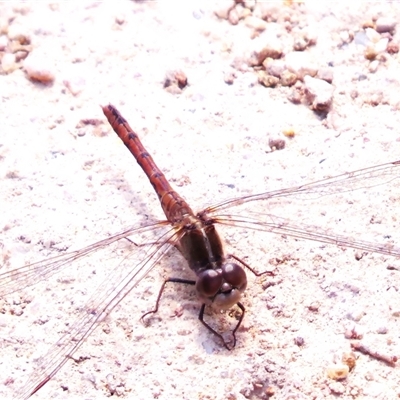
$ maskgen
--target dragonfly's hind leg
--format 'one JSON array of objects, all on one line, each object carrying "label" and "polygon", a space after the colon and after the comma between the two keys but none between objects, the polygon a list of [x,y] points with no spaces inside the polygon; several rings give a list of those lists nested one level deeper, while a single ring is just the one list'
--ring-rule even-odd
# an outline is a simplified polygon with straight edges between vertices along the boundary
[{"label": "dragonfly's hind leg", "polygon": [[[136,246],[137,247],[141,247],[157,245],[160,243],[156,241],[152,242],[137,243],[128,237],[127,237],[122,238],[126,240],[130,243]],[[174,242],[174,240],[169,240],[168,243],[176,248],[180,251],[177,243]]]},{"label": "dragonfly's hind leg", "polygon": [[144,318],[149,315],[157,313],[159,308],[159,304],[164,290],[167,283],[171,282],[174,283],[178,283],[191,285],[195,285],[196,282],[192,280],[183,279],[177,278],[169,278],[164,281],[160,289],[156,302],[155,308],[152,310],[147,312],[141,316],[141,320],[144,324]]},{"label": "dragonfly's hind leg", "polygon": [[239,301],[236,305],[240,308],[242,312],[238,322],[232,332],[233,343],[231,344],[226,342],[226,341],[223,336],[216,331],[209,325],[204,320],[204,316],[205,306],[207,306],[203,303],[201,307],[200,312],[198,317],[200,321],[204,326],[221,340],[226,348],[229,350],[231,350],[235,347],[236,343],[236,333],[242,322],[245,314],[245,308]]}]

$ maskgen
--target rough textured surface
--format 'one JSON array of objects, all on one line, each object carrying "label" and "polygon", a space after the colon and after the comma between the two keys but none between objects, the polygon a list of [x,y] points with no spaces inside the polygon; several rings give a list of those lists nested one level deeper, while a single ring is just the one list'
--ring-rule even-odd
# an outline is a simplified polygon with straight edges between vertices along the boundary
[{"label": "rough textured surface", "polygon": [[[289,1],[236,5],[221,2],[218,9],[205,2],[119,2],[95,3],[0,3],[1,106],[0,169],[1,272],[89,244],[142,222],[163,218],[157,199],[143,173],[104,120],[99,104],[113,103],[134,128],[168,178],[195,210],[224,199],[301,184],[339,173],[399,159],[400,93],[398,44],[400,27],[390,18],[400,12],[399,4],[296,4]],[[147,328],[139,322],[140,315],[153,307],[163,277],[189,273],[179,255],[173,249],[100,325],[62,369],[34,398],[103,398],[113,396],[140,399],[263,399],[274,393],[273,399],[394,399],[400,396],[400,370],[356,351],[356,364],[342,381],[328,377],[328,371],[343,371],[343,354],[351,352],[351,339],[358,339],[375,352],[400,356],[400,268],[396,258],[235,228],[222,229],[229,250],[258,270],[275,269],[274,278],[256,279],[250,272],[248,289],[243,301],[247,311],[235,350],[227,351],[197,320],[199,305],[191,288],[178,286],[165,293],[160,311]],[[141,250],[124,243],[68,266],[50,280],[0,299],[0,398],[11,398],[28,378],[38,357],[45,355],[112,268],[133,267]],[[350,237],[381,243],[398,241],[399,186],[396,179],[387,185],[335,195],[273,200],[267,204],[250,203],[255,217],[270,214],[287,217],[299,224],[315,225]],[[300,71],[295,86],[267,88],[258,83],[257,72],[265,67],[248,62],[254,54],[278,47],[282,53],[278,70],[285,71],[285,54],[303,50],[308,63],[298,64],[290,70]],[[327,66],[334,90],[332,104],[327,115],[316,115],[305,102],[302,75],[309,68],[322,79]],[[36,56],[35,73],[52,79],[36,80],[22,70],[26,56]],[[223,332],[234,325],[234,312],[215,321]],[[270,140],[286,139],[283,150],[270,151]],[[178,82],[165,88],[166,77],[179,70]],[[187,86],[179,84],[181,75],[187,78]]]}]

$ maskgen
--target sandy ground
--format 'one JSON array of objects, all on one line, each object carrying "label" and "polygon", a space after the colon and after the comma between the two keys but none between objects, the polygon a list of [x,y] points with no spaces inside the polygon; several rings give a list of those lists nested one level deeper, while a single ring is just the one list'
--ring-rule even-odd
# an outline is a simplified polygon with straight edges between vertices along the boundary
[{"label": "sandy ground", "polygon": [[[400,5],[379,3],[322,5],[273,2],[266,31],[256,34],[260,20],[234,23],[216,17],[214,11],[228,9],[230,2],[121,2],[0,3],[1,55],[15,53],[4,62],[0,82],[2,124],[0,142],[1,266],[4,271],[79,248],[141,223],[163,218],[157,199],[139,167],[108,125],[98,105],[112,103],[124,114],[173,185],[196,210],[224,199],[297,185],[340,173],[399,159],[399,53],[384,51],[366,60],[366,43],[356,44],[355,36],[381,17],[400,16]],[[227,351],[197,320],[199,305],[191,287],[174,287],[165,293],[159,314],[145,328],[138,319],[152,307],[164,276],[190,275],[176,250],[168,253],[160,263],[99,326],[61,370],[34,398],[103,398],[113,396],[136,399],[264,399],[273,394],[273,399],[394,399],[400,397],[400,370],[372,356],[354,352],[356,366],[340,381],[327,376],[330,367],[341,371],[343,354],[351,352],[349,330],[374,352],[387,356],[400,356],[399,317],[400,265],[395,257],[235,228],[225,228],[226,248],[260,271],[274,269],[275,277],[260,279],[248,274],[249,284],[243,302],[247,310],[235,350]],[[77,316],[103,279],[115,284],[109,270],[127,271],[140,260],[140,250],[123,242],[68,266],[53,278],[0,299],[0,397],[16,397],[37,364]],[[268,213],[372,243],[397,243],[399,188],[396,179],[387,184],[360,190],[344,183],[333,189],[349,189],[347,193],[288,198],[250,204],[255,216],[268,220]],[[258,83],[257,73],[247,62],[253,49],[259,50],[272,39],[287,53],[305,32],[316,42],[303,49],[318,67],[330,67],[333,74],[334,100],[326,115],[318,115],[306,104],[289,101],[293,88],[281,86],[267,88]],[[178,94],[163,88],[166,72],[181,69],[190,83]],[[54,81],[48,84],[32,81],[23,68],[25,54],[38,57],[33,65]],[[234,326],[234,312],[216,320],[221,332]],[[374,44],[389,36],[392,44],[399,43],[396,26],[390,34],[369,38]],[[271,152],[269,139],[285,139],[285,149]],[[283,135],[286,130],[296,133],[291,140]],[[399,175],[395,174],[376,183],[383,183]],[[234,75],[233,84],[225,83]]]}]

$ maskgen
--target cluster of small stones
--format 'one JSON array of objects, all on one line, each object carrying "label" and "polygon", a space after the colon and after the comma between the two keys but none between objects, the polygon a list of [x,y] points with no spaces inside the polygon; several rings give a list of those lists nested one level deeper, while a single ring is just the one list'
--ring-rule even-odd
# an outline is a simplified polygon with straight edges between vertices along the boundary
[{"label": "cluster of small stones", "polygon": [[[312,58],[308,49],[317,44],[317,34],[310,29],[297,29],[296,25],[299,18],[296,13],[302,5],[288,1],[275,4],[260,2],[235,0],[231,5],[214,12],[219,18],[228,20],[233,25],[243,23],[252,30],[251,37],[260,39],[263,32],[268,29],[268,23],[272,22],[282,24],[290,37],[284,44],[282,38],[271,41],[253,52],[247,59],[247,65],[257,73],[259,83],[266,87],[286,86],[294,88],[287,97],[294,103],[305,103],[315,112],[328,113],[332,105],[334,90],[334,69],[328,65],[322,66]],[[373,74],[382,62],[392,55],[398,53],[399,45],[395,37],[396,19],[389,17],[379,17],[374,20],[366,21],[355,31],[343,32],[340,38],[343,43],[349,44],[353,41],[360,46],[360,51],[364,50],[364,57],[369,62],[368,71]],[[230,84],[234,83],[232,78],[229,82],[225,81]]]},{"label": "cluster of small stones", "polygon": [[[35,53],[32,43],[32,37],[28,30],[21,24],[14,24],[14,15],[7,16],[0,16],[0,74],[9,74],[19,69],[23,69],[30,80],[35,82],[39,82],[45,84],[49,84],[53,82],[55,78],[55,73],[49,66],[48,60]],[[29,11],[23,4],[14,6],[14,12],[23,14]]]}]

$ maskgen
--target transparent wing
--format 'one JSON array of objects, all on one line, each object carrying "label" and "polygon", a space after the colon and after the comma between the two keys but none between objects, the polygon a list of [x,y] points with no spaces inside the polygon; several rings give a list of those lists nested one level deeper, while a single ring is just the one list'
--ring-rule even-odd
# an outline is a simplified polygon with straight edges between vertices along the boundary
[{"label": "transparent wing", "polygon": [[[296,238],[305,239],[372,252],[395,256],[400,256],[400,248],[389,242],[385,244],[374,243],[336,233],[329,229],[324,229],[309,223],[315,221],[319,222],[322,218],[318,213],[324,206],[324,196],[339,195],[343,196],[334,207],[344,207],[342,219],[351,224],[360,226],[359,233],[365,238],[367,234],[362,228],[362,221],[360,222],[360,212],[351,206],[362,201],[363,194],[362,189],[369,192],[374,188],[379,191],[381,185],[393,186],[400,183],[400,161],[388,163],[359,170],[295,187],[248,196],[238,199],[231,199],[205,209],[201,214],[207,214],[214,221],[221,224],[291,236]],[[277,207],[285,213],[285,218],[275,215]],[[393,195],[394,200],[400,192],[398,186]],[[380,207],[384,211],[384,202],[380,199]],[[370,204],[368,212],[375,211]],[[269,212],[273,207],[274,213]]]},{"label": "transparent wing", "polygon": [[63,266],[69,265],[73,262],[123,239],[126,239],[134,235],[139,235],[170,224],[166,221],[161,221],[153,224],[127,230],[85,247],[81,249],[69,252],[18,268],[0,274],[0,298],[30,286],[36,285],[39,281],[47,279],[61,270]]},{"label": "transparent wing", "polygon": [[[72,252],[23,267],[0,276],[0,284],[3,293],[9,293],[17,290],[16,282],[28,286],[34,284],[32,280],[35,274],[40,274],[40,279],[44,279],[61,270],[63,266],[71,267],[70,263],[91,253],[122,239],[148,231],[164,231],[155,242],[137,247],[142,253],[138,259],[138,251],[124,257],[95,291],[92,296],[83,307],[78,310],[78,317],[72,325],[67,327],[63,335],[50,349],[47,354],[39,359],[27,382],[17,394],[17,398],[26,399],[33,395],[53,377],[72,356],[99,324],[129,293],[149,272],[161,259],[173,243],[180,239],[182,232],[171,227],[168,221],[156,224],[150,225],[120,233],[77,251]],[[132,266],[130,263],[133,257]]]},{"label": "transparent wing", "polygon": [[242,228],[262,231],[290,236],[295,238],[311,240],[324,243],[353,248],[360,250],[394,256],[400,256],[400,247],[396,247],[392,243],[380,244],[356,239],[351,237],[333,233],[329,229],[325,230],[319,227],[311,225],[308,226],[303,224],[297,225],[284,218],[268,214],[262,216],[257,213],[257,218],[253,218],[239,215],[219,215],[215,218],[215,222],[226,225],[231,225]]},{"label": "transparent wing", "polygon": [[323,196],[341,193],[350,192],[361,189],[366,189],[383,185],[400,178],[400,160],[396,161],[341,174],[336,176],[289,188],[266,192],[254,195],[245,196],[239,199],[230,199],[204,209],[201,213],[209,214],[221,212],[224,209],[240,206],[243,204],[256,201],[263,201],[293,197],[304,199],[316,199]]}]

